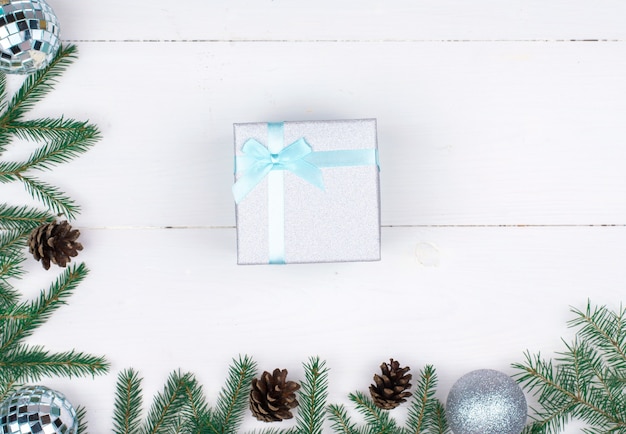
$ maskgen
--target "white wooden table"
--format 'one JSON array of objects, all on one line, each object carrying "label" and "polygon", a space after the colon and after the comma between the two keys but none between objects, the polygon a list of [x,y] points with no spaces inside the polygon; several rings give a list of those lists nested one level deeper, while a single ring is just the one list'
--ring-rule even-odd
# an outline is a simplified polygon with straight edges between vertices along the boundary
[{"label": "white wooden table", "polygon": [[[79,45],[80,58],[64,75],[57,88],[31,115],[86,118],[100,126],[104,138],[90,153],[41,177],[65,190],[84,207],[77,223],[85,249],[80,256],[92,273],[62,310],[29,340],[57,351],[72,349],[106,355],[112,364],[111,375],[90,379],[45,381],[87,409],[91,433],[110,431],[117,372],[132,366],[143,374],[146,406],[174,368],[196,373],[213,404],[233,358],[248,353],[262,369],[288,368],[292,379],[302,378],[302,362],[318,354],[330,366],[330,402],[347,403],[348,392],[366,390],[380,363],[392,357],[417,370],[427,363],[435,364],[440,378],[439,397],[444,401],[451,385],[466,371],[487,367],[513,374],[510,363],[522,361],[525,349],[551,356],[571,335],[569,306],[583,307],[587,300],[617,308],[625,291],[626,217],[626,5],[622,0],[574,1],[415,0],[395,1],[270,0],[106,1],[49,0],[61,22],[63,40]],[[381,168],[382,258],[381,262],[277,266],[237,266],[232,183],[232,123],[237,122],[377,118]],[[49,284],[57,270],[47,273],[31,260],[20,288],[30,297]],[[2,196],[19,205],[29,197],[16,186],[2,186]],[[250,416],[244,423],[245,430],[265,427]],[[12,156],[26,155],[28,148],[11,149]]]}]

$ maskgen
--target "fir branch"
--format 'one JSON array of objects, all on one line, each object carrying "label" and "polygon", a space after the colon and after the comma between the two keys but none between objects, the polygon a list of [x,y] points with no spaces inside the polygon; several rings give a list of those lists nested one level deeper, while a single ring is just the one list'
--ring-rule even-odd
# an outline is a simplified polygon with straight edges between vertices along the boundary
[{"label": "fir branch", "polygon": [[30,232],[31,230],[44,223],[48,223],[54,221],[54,216],[48,213],[48,212],[25,206],[10,206],[7,204],[0,204],[0,230],[5,230],[20,231],[22,234]]},{"label": "fir branch", "polygon": [[86,415],[86,408],[82,406],[78,406],[76,409],[76,417],[78,421],[78,425],[77,434],[88,434],[87,431],[88,427],[88,423]]},{"label": "fir branch", "polygon": [[13,182],[19,180],[20,168],[22,167],[22,163],[16,162],[0,162],[0,183],[6,183]]},{"label": "fir branch", "polygon": [[33,141],[79,141],[87,139],[91,139],[99,137],[99,132],[96,126],[88,123],[88,121],[79,121],[72,119],[65,119],[62,117],[57,119],[51,118],[45,118],[23,121],[15,121],[10,123],[5,126],[5,130],[21,139]]},{"label": "fir branch", "polygon": [[188,403],[183,410],[182,419],[186,421],[184,422],[182,432],[190,434],[215,433],[219,433],[219,428],[213,425],[212,420],[212,412],[207,403],[202,388],[194,377],[186,387],[184,392]]},{"label": "fir branch", "polygon": [[114,407],[114,428],[113,432],[116,434],[138,434],[141,423],[141,414],[143,402],[142,397],[142,388],[141,386],[142,380],[134,369],[128,369],[119,373],[116,391],[116,395]]},{"label": "fir branch", "polygon": [[431,428],[431,432],[435,434],[446,434],[451,432],[448,424],[446,415],[445,408],[442,402],[436,399],[433,406],[433,410],[434,422]]},{"label": "fir branch", "polygon": [[351,420],[344,406],[332,404],[328,406],[328,411],[329,419],[331,422],[331,427],[336,433],[345,434],[358,434],[356,426]]},{"label": "fir branch", "polygon": [[217,410],[213,419],[214,423],[220,426],[223,434],[231,433],[236,434],[238,426],[243,418],[244,414],[249,398],[248,394],[251,382],[256,374],[256,364],[252,359],[247,356],[241,357],[237,360],[233,360],[233,364],[230,367],[228,377],[224,387],[219,394],[216,406]]},{"label": "fir branch", "polygon": [[78,136],[52,140],[38,149],[19,167],[18,172],[24,172],[28,170],[50,170],[53,166],[65,163],[88,151],[99,139],[98,134],[88,137]]},{"label": "fir branch", "polygon": [[412,404],[409,410],[407,421],[407,428],[410,433],[415,434],[419,434],[427,431],[434,422],[433,405],[433,400],[437,383],[437,377],[433,365],[427,365],[424,369],[420,371],[420,377],[418,381]]},{"label": "fir branch", "polygon": [[167,433],[179,426],[179,413],[187,402],[185,394],[185,390],[188,386],[191,378],[190,374],[183,375],[179,372],[173,372],[169,377],[162,392],[158,393],[155,397],[143,428],[140,432],[143,434],[156,434]]},{"label": "fir branch", "polygon": [[322,426],[325,418],[328,381],[328,371],[325,366],[325,361],[320,361],[319,357],[311,357],[308,363],[304,363],[305,381],[301,383],[301,388],[298,393],[300,402],[297,418],[298,434],[322,434]]},{"label": "fir branch", "polygon": [[22,318],[11,321],[4,321],[4,326],[0,333],[0,354],[9,350],[18,345],[19,341],[31,335],[35,329],[47,321],[54,311],[64,304],[73,291],[88,273],[88,268],[83,264],[69,266],[51,285],[48,291],[42,291],[38,299],[34,301],[21,304],[17,306],[8,313],[11,315],[23,315]]},{"label": "fir branch", "polygon": [[300,434],[297,429],[293,427],[288,429],[282,428],[276,428],[272,427],[270,428],[265,428],[258,430],[249,431],[247,434]]},{"label": "fir branch", "polygon": [[[21,262],[24,257],[23,251],[26,245],[26,237],[31,231],[30,227],[26,227],[22,230],[0,230],[0,258],[2,258],[8,262]],[[4,270],[0,275],[4,277],[8,276],[10,270]]]},{"label": "fir branch", "polygon": [[420,375],[408,414],[407,421],[407,425],[404,431],[408,434],[432,433],[443,434],[448,433],[449,429],[443,404],[435,397],[436,388],[438,381],[435,369],[432,365],[427,365],[420,371]]},{"label": "fir branch", "polygon": [[355,403],[357,411],[359,411],[364,417],[369,426],[369,430],[381,434],[396,434],[397,430],[398,430],[396,421],[391,418],[388,412],[385,412],[376,406],[372,400],[361,392],[356,392],[349,395],[350,400]]},{"label": "fir branch", "polygon": [[626,400],[623,383],[617,379],[626,378],[626,370],[624,340],[625,331],[624,322],[625,311],[621,306],[619,312],[611,312],[605,307],[593,308],[589,302],[585,311],[571,309],[577,317],[568,323],[572,327],[580,327],[572,344],[564,343],[566,351],[558,353],[557,365],[526,352],[526,362],[512,365],[521,372],[516,375],[518,382],[522,383],[526,389],[537,396],[540,408],[534,409],[531,416],[533,423],[524,431],[530,433],[559,432],[572,417],[581,420],[589,425],[586,432],[619,432],[626,431]]},{"label": "fir branch", "polygon": [[[5,280],[3,276],[0,280],[0,311],[16,303],[19,297],[19,294],[17,290]],[[6,273],[8,277],[15,277],[15,270],[10,271],[12,272]]]},{"label": "fir branch", "polygon": [[44,377],[55,377],[94,376],[108,372],[109,364],[104,358],[73,351],[52,354],[40,347],[33,347],[19,346],[10,351],[0,353],[0,371],[4,377],[14,378],[18,382],[40,381]]},{"label": "fir branch", "polygon": [[46,67],[27,76],[19,90],[14,95],[4,113],[0,119],[0,127],[4,128],[14,122],[20,119],[23,115],[34,107],[36,103],[40,101],[53,89],[58,79],[76,57],[77,51],[76,47],[72,45],[62,46],[55,56]]},{"label": "fir branch", "polygon": [[40,201],[55,213],[62,214],[66,216],[68,220],[73,220],[80,211],[80,207],[76,205],[74,201],[65,194],[55,187],[40,181],[34,178],[18,175],[18,178],[23,182],[26,189],[31,196]]},{"label": "fir branch", "polygon": [[607,362],[614,368],[626,369],[626,309],[621,305],[618,312],[611,312],[606,306],[591,308],[591,304],[589,300],[585,311],[573,308],[571,308],[571,312],[577,317],[568,322],[569,327],[575,328],[580,327],[577,333],[581,338],[602,350]]},{"label": "fir branch", "polygon": [[300,434],[297,429],[293,427],[288,429],[282,428],[277,428],[272,427],[268,428],[264,428],[259,430],[255,430],[247,432],[247,434]]}]

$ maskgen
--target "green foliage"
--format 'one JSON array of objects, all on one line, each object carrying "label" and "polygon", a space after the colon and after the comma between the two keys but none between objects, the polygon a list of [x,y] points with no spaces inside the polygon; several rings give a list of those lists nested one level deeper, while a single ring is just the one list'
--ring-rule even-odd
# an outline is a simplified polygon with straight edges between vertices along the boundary
[{"label": "green foliage", "polygon": [[532,355],[527,351],[525,362],[512,365],[521,372],[515,376],[525,389],[536,396],[539,406],[533,409],[532,422],[523,433],[557,433],[563,430],[566,424],[572,419],[581,420],[588,426],[582,432],[595,433],[626,432],[626,310],[621,306],[618,311],[612,311],[605,307],[592,307],[589,302],[585,310],[571,309],[575,317],[567,324],[576,330],[576,335],[572,343],[564,342],[565,350],[553,361],[544,359],[540,354]]},{"label": "green foliage", "polygon": [[217,403],[217,408],[213,421],[213,425],[221,427],[221,433],[237,433],[237,428],[242,420],[247,407],[249,390],[252,380],[256,374],[256,364],[247,356],[238,360],[230,367],[227,381],[219,396]]},{"label": "green foliage", "polygon": [[139,433],[141,410],[143,404],[141,384],[142,380],[135,371],[131,369],[127,369],[119,374],[116,392],[114,418],[114,427],[113,432],[116,434],[135,434]]},{"label": "green foliage", "polygon": [[364,426],[359,426],[352,421],[344,405],[329,405],[328,410],[331,427],[335,433],[347,434],[447,434],[451,432],[448,426],[443,405],[436,396],[437,377],[434,366],[427,365],[421,372],[410,403],[406,423],[403,427],[393,418],[390,411],[383,410],[376,406],[370,397],[361,392],[356,392],[349,395],[349,399],[353,402],[357,411],[362,414],[365,421]]},{"label": "green foliage", "polygon": [[51,353],[39,346],[28,346],[22,342],[47,321],[54,311],[64,304],[77,286],[85,277],[88,272],[84,264],[67,268],[50,286],[48,290],[42,291],[37,299],[18,303],[16,293],[5,295],[0,313],[0,400],[22,383],[37,381],[44,377],[59,376],[67,377],[104,374],[108,369],[108,364],[104,358],[73,351],[57,353]]},{"label": "green foliage", "polygon": [[49,170],[56,166],[70,161],[91,148],[101,138],[97,127],[87,122],[62,118],[47,118],[28,120],[22,119],[38,102],[53,89],[58,79],[76,57],[76,46],[69,45],[62,47],[47,67],[28,76],[18,91],[9,100],[6,94],[6,77],[0,73],[0,156],[5,152],[13,137],[36,142],[44,142],[25,161],[15,162],[0,161],[0,183],[20,181],[31,195],[53,213],[63,214],[69,219],[74,219],[80,210],[76,203],[58,188],[32,176],[31,172]]},{"label": "green foliage", "polygon": [[[46,210],[0,203],[0,401],[24,383],[37,382],[44,378],[53,376],[70,377],[102,374],[108,371],[108,362],[102,357],[87,354],[73,350],[53,354],[41,346],[29,346],[23,342],[45,323],[56,310],[64,304],[89,271],[83,264],[71,266],[62,272],[47,290],[42,290],[38,299],[20,302],[20,294],[13,286],[12,281],[21,278],[24,272],[21,264],[25,261],[26,239],[31,231],[40,225],[54,220],[54,213],[63,213],[70,219],[76,216],[79,209],[71,199],[57,188],[33,177],[31,172],[49,170],[60,164],[68,162],[89,149],[99,138],[98,129],[90,123],[61,118],[55,119],[49,118],[29,120],[23,119],[24,115],[51,90],[59,77],[76,56],[76,48],[71,46],[61,48],[53,60],[46,68],[27,76],[19,90],[9,99],[6,92],[6,76],[0,73],[0,157],[5,153],[13,138],[41,143],[36,150],[23,162],[0,161],[0,183],[21,181],[31,195],[45,205]],[[76,407],[80,433],[85,434],[87,427],[84,407]]]},{"label": "green foliage", "polygon": [[192,374],[175,372],[170,375],[162,392],[156,396],[146,419],[142,424],[140,419],[142,410],[141,381],[134,370],[126,370],[119,375],[116,395],[114,417],[114,433],[119,434],[154,434],[169,433],[202,434],[236,434],[241,424],[248,401],[250,384],[256,373],[256,364],[247,356],[233,361],[225,385],[219,395],[215,409],[209,408],[200,385]]},{"label": "green foliage", "polygon": [[322,434],[322,425],[325,419],[326,400],[328,395],[328,371],[325,366],[325,362],[320,360],[318,357],[312,357],[308,363],[304,363],[305,379],[301,384],[301,388],[298,392],[299,396],[299,404],[297,418],[297,430],[298,434]]}]

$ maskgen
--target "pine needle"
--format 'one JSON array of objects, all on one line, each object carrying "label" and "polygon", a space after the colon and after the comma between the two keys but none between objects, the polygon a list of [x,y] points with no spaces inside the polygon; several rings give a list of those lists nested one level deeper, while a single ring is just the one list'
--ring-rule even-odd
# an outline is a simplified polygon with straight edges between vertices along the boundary
[{"label": "pine needle", "polygon": [[34,301],[20,304],[7,313],[10,315],[16,315],[15,319],[8,321],[2,321],[3,327],[0,333],[0,354],[13,348],[20,343],[19,341],[29,336],[40,326],[47,321],[54,311],[63,305],[81,281],[86,277],[88,270],[84,264],[69,266],[51,285],[47,291],[42,291],[38,299]]},{"label": "pine needle", "polygon": [[298,407],[297,422],[298,432],[301,434],[321,434],[326,411],[326,401],[328,394],[328,371],[325,366],[325,361],[321,361],[319,357],[311,357],[308,362],[304,364],[305,379],[301,384],[301,388],[298,393],[300,406]]},{"label": "pine needle", "polygon": [[88,423],[86,415],[86,410],[84,407],[80,406],[76,408],[76,417],[78,421],[78,427],[77,434],[88,434],[87,431],[88,427]]},{"label": "pine needle", "polygon": [[363,415],[368,425],[368,430],[374,432],[382,434],[396,434],[397,430],[398,430],[396,421],[391,418],[388,412],[386,412],[377,407],[372,400],[361,392],[356,392],[349,395],[350,400],[355,403],[357,411]]},{"label": "pine needle", "polygon": [[537,396],[539,408],[533,408],[532,423],[524,432],[531,433],[560,432],[571,419],[583,420],[588,426],[585,432],[626,432],[626,402],[623,379],[626,378],[625,312],[622,307],[616,312],[609,311],[606,307],[592,307],[589,301],[585,310],[572,309],[575,318],[568,323],[570,327],[577,328],[576,337],[571,344],[564,342],[565,350],[559,353],[554,362],[544,359],[538,354],[525,353],[526,362],[512,365],[519,371],[516,377],[526,390]]},{"label": "pine needle", "polygon": [[5,127],[10,123],[20,119],[23,115],[34,107],[36,103],[42,100],[49,92],[53,90],[57,80],[72,62],[76,57],[77,51],[75,45],[62,46],[47,67],[31,74],[25,79],[21,87],[12,98],[4,114],[0,119],[0,126]]},{"label": "pine needle", "polygon": [[341,434],[358,434],[356,426],[351,420],[344,406],[332,404],[328,406],[328,411],[329,419],[331,422],[331,427],[334,432]]},{"label": "pine needle", "polygon": [[38,381],[45,377],[57,377],[94,376],[108,372],[109,365],[104,358],[73,351],[58,353],[51,353],[38,346],[34,347],[19,346],[14,349],[0,354],[0,372],[19,382]]},{"label": "pine needle", "polygon": [[55,213],[65,215],[68,220],[73,220],[80,211],[80,207],[75,204],[75,202],[64,193],[57,188],[33,178],[21,175],[18,178],[23,182],[26,189],[33,197],[39,200]]},{"label": "pine needle", "polygon": [[134,369],[128,369],[121,372],[118,376],[118,380],[116,390],[116,395],[114,407],[114,427],[113,432],[116,434],[137,434],[140,432],[141,420],[141,414],[143,402],[142,397],[142,388],[141,386],[142,380]]},{"label": "pine needle", "polygon": [[155,397],[143,428],[140,432],[143,434],[164,434],[176,429],[179,425],[179,413],[187,403],[185,391],[189,384],[191,376],[190,374],[182,374],[179,372],[173,372],[169,377],[162,392],[158,393]]},{"label": "pine needle", "polygon": [[41,224],[54,221],[54,217],[50,213],[26,206],[10,206],[7,204],[0,204],[0,230],[8,230],[19,231],[22,233],[27,233]]},{"label": "pine needle", "polygon": [[237,429],[241,422],[248,404],[250,385],[253,379],[256,375],[256,364],[252,359],[247,356],[240,356],[238,360],[234,360],[230,367],[228,377],[225,386],[221,391],[216,405],[217,409],[213,418],[215,423],[221,426],[221,432],[224,434],[237,434]]},{"label": "pine needle", "polygon": [[15,121],[7,125],[5,129],[8,133],[12,134],[21,139],[38,142],[39,141],[77,141],[99,137],[99,132],[97,127],[85,121],[79,121],[72,119],[66,119],[62,118],[45,118],[22,121]]}]

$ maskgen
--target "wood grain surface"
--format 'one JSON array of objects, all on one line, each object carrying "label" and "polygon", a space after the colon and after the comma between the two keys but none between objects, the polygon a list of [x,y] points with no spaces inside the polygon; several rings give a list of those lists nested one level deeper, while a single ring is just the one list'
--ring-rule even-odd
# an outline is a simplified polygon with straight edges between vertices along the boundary
[{"label": "wood grain surface", "polygon": [[[75,349],[107,355],[113,366],[109,376],[92,379],[46,381],[88,409],[90,432],[101,433],[111,430],[116,373],[131,365],[145,377],[146,405],[174,368],[194,371],[213,403],[232,359],[242,353],[255,357],[261,369],[287,368],[297,380],[307,357],[318,355],[330,366],[330,402],[345,403],[349,392],[366,389],[380,362],[393,356],[416,370],[428,362],[437,365],[440,379],[439,397],[444,400],[451,385],[465,372],[483,367],[513,373],[509,364],[522,360],[525,349],[551,356],[572,333],[566,327],[570,307],[592,302],[618,307],[624,293],[626,240],[626,49],[625,4],[620,1],[463,1],[445,0],[377,1],[189,0],[89,1],[49,0],[61,20],[63,41],[77,43],[81,56],[32,115],[86,118],[100,126],[104,139],[87,155],[40,177],[64,189],[83,206],[77,222],[85,249],[80,257],[92,270],[71,301],[29,340],[55,350]],[[381,262],[280,266],[237,266],[232,185],[232,123],[239,122],[377,117],[381,168],[382,258]],[[31,262],[22,288],[30,297],[46,286],[54,274]],[[18,186],[1,185],[2,200],[21,205],[30,199]],[[16,158],[31,151],[26,144],[12,147],[7,157]],[[264,427],[248,416],[245,430]],[[580,432],[573,424],[567,433]]]}]

